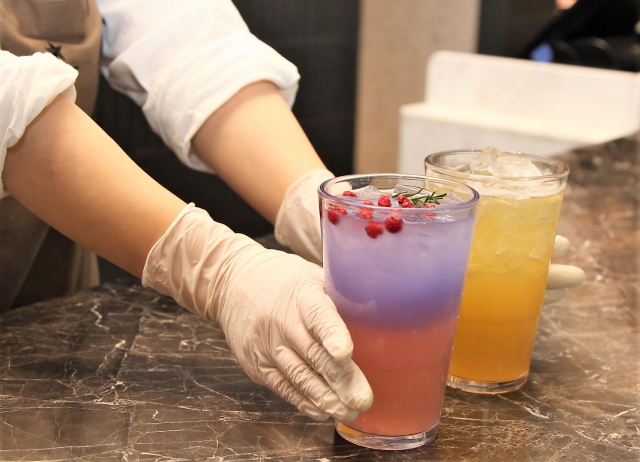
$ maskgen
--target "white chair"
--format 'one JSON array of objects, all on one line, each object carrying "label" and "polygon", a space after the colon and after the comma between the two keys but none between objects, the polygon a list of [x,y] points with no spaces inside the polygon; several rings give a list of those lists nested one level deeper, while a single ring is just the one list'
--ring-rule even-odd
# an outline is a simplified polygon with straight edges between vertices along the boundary
[{"label": "white chair", "polygon": [[552,156],[580,146],[600,143],[632,134],[640,128],[640,74],[635,73],[539,62],[466,53],[440,51],[433,54],[428,63],[425,102],[402,106],[400,112],[400,143],[398,169],[400,173],[424,174],[424,159],[428,154],[439,151],[471,148],[480,149],[490,146],[537,155]]}]

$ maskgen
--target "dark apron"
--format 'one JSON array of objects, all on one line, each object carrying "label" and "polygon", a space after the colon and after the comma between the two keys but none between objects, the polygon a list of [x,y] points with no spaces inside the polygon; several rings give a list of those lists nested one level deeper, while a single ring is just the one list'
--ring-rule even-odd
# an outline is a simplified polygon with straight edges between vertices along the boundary
[{"label": "dark apron", "polygon": [[[10,196],[0,199],[0,311],[71,293],[99,283],[98,267],[95,255],[71,241],[44,223]],[[79,72],[76,87],[78,95],[76,103],[88,114],[92,114],[97,96],[102,22],[95,0],[0,0],[0,47],[17,55],[30,55],[36,52],[48,52],[76,68]]]}]

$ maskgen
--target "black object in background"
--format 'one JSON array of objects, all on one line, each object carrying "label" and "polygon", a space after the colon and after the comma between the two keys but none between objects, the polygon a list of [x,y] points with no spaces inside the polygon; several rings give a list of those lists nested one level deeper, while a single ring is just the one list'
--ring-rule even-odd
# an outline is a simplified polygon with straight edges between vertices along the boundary
[{"label": "black object in background", "polygon": [[640,41],[637,35],[627,35],[629,36],[609,37],[602,38],[592,37],[570,40],[554,40],[543,43],[533,50],[529,56],[533,61],[550,62],[625,71],[640,72]]},{"label": "black object in background", "polygon": [[480,6],[480,18],[478,38],[478,54],[508,57],[516,57],[531,40],[552,21],[557,17],[556,0],[482,0]]},{"label": "black object in background", "polygon": [[636,25],[640,17],[640,6],[637,0],[578,0],[571,8],[563,12],[523,48],[518,57],[540,61],[628,71],[640,71],[640,39],[636,31]]},{"label": "black object in background", "polygon": [[478,53],[491,55],[629,71],[640,71],[640,42],[636,28],[640,15],[640,0],[579,0],[568,10],[558,10],[555,0],[482,0],[478,41]]},{"label": "black object in background", "polygon": [[357,58],[359,22],[359,0],[271,0],[267,1],[245,0],[233,0],[252,33],[297,66],[301,76],[300,85],[293,111],[316,150],[329,169],[337,175],[353,173]]}]

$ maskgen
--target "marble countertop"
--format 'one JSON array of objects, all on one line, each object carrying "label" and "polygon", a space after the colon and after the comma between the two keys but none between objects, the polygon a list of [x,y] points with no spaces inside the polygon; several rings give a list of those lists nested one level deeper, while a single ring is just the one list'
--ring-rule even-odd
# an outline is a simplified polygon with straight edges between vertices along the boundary
[{"label": "marble countertop", "polygon": [[572,168],[559,231],[571,239],[572,251],[560,262],[580,265],[587,273],[587,282],[561,302],[543,309],[528,385],[522,391],[496,396],[478,396],[447,389],[438,439],[433,445],[402,452],[373,451],[352,445],[336,435],[332,422],[318,423],[304,417],[275,394],[249,380],[234,361],[220,329],[180,308],[169,299],[136,285],[107,284],[93,290],[0,314],[0,460],[190,460],[245,461],[411,460],[456,461],[478,460],[571,461],[640,461],[640,138],[629,138],[563,155]]}]

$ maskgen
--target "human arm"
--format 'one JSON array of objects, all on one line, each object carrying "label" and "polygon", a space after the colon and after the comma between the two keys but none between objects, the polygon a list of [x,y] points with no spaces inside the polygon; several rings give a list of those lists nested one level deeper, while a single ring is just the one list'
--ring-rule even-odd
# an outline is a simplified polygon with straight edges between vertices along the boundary
[{"label": "human arm", "polygon": [[214,171],[260,213],[275,226],[276,239],[299,255],[315,263],[321,263],[322,259],[317,190],[321,182],[334,176],[325,167],[287,105],[271,82],[261,81],[243,88],[211,116],[207,120],[193,138],[192,145],[199,158]]},{"label": "human arm", "polygon": [[271,82],[262,81],[244,87],[205,121],[192,140],[192,145],[199,158],[214,171],[271,223],[275,223],[278,211],[288,187],[308,171],[326,168],[320,159],[284,100]]},{"label": "human arm", "polygon": [[184,163],[194,169],[216,173],[268,220],[274,224],[277,241],[316,264],[321,261],[319,223],[316,190],[323,180],[333,177],[320,160],[290,110],[297,88],[299,76],[296,67],[251,34],[230,0],[190,0],[183,2],[172,0],[97,0],[106,23],[103,29],[104,74],[114,88],[128,95],[141,106],[151,126]]},{"label": "human arm", "polygon": [[64,234],[128,271],[143,278],[143,283],[173,297],[192,312],[220,323],[241,366],[256,381],[268,386],[312,418],[323,419],[332,415],[343,420],[352,420],[370,401],[370,390],[363,375],[351,359],[352,345],[350,337],[334,306],[325,293],[321,269],[295,256],[269,250],[215,222],[201,209],[190,208],[143,173],[89,118],[64,96],[59,96],[30,124],[21,140],[8,151],[3,177],[7,190],[34,213]]},{"label": "human arm", "polygon": [[30,123],[20,141],[8,150],[3,175],[5,187],[16,199],[40,218],[65,235],[140,278],[148,252],[186,204],[154,181],[137,167],[131,160],[95,123],[64,96],[59,96]]},{"label": "human arm", "polygon": [[[0,197],[8,191],[41,218],[79,242],[98,251],[129,271],[140,276],[146,253],[179,211],[182,203],[140,171],[130,159],[84,114],[72,102],[75,97],[74,82],[78,72],[48,54],[37,53],[31,56],[21,58],[0,50],[0,75],[4,84],[0,90]],[[147,204],[149,217],[144,216],[141,203],[131,203],[142,193],[152,195],[152,200]],[[167,212],[157,210],[159,203],[167,205]],[[135,239],[130,229],[140,233]]]},{"label": "human arm", "polygon": [[176,154],[183,163],[195,170],[212,171],[195,156],[191,146],[192,138],[208,117],[244,87],[259,81],[271,81],[288,105],[292,106],[298,86],[299,75],[295,66],[253,35],[249,30],[231,0],[97,0],[101,15],[104,19],[102,49],[103,55],[102,72],[112,87],[128,96],[140,105],[151,127]]},{"label": "human arm", "polygon": [[[330,416],[349,421],[371,404],[372,394],[366,379],[351,359],[353,346],[347,329],[324,290],[321,269],[296,256],[270,250],[212,220],[203,210],[188,206],[156,183],[136,166],[120,148],[65,96],[57,96],[41,108],[29,104],[34,93],[51,91],[51,80],[46,73],[30,87],[23,84],[25,73],[13,77],[16,84],[0,88],[0,145],[6,154],[0,166],[4,188],[38,216],[71,238],[143,279],[144,284],[173,297],[184,307],[206,318],[219,322],[240,365],[255,380],[269,387],[313,418],[320,419]],[[5,77],[23,62],[30,63],[33,57],[16,58],[0,52],[0,77]],[[39,55],[49,64],[71,69],[51,56]],[[13,61],[2,67],[4,57]],[[25,111],[33,113],[34,117],[23,117]]]}]

